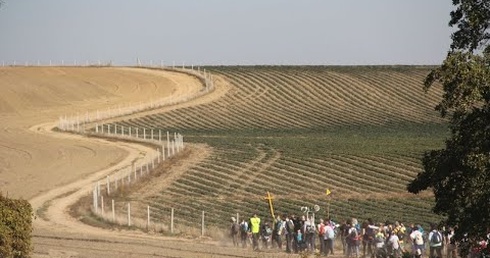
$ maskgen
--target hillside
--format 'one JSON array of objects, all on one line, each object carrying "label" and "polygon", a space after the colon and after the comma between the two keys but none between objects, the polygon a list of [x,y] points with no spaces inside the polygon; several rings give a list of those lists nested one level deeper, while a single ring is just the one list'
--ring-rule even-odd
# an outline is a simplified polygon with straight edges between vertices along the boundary
[{"label": "hillside", "polygon": [[[421,170],[420,159],[424,151],[442,146],[447,132],[446,126],[433,109],[442,93],[437,87],[424,94],[422,83],[430,68],[405,66],[383,67],[252,67],[207,67],[211,72],[228,83],[229,89],[224,96],[214,101],[118,122],[119,125],[160,129],[181,132],[187,143],[205,143],[207,152],[200,161],[188,167],[181,176],[168,179],[164,187],[142,190],[132,195],[128,199],[156,208],[158,220],[167,222],[170,208],[175,208],[177,224],[195,225],[204,209],[211,223],[217,225],[237,213],[248,216],[257,211],[262,217],[268,217],[268,208],[263,196],[269,191],[275,196],[274,202],[277,213],[300,214],[300,207],[317,204],[322,207],[320,216],[326,216],[328,205],[330,215],[337,221],[353,216],[363,219],[371,217],[378,221],[393,220],[425,224],[438,219],[430,210],[433,201],[429,193],[418,196],[406,194],[405,185]],[[327,199],[324,193],[327,188],[333,192]]]}]

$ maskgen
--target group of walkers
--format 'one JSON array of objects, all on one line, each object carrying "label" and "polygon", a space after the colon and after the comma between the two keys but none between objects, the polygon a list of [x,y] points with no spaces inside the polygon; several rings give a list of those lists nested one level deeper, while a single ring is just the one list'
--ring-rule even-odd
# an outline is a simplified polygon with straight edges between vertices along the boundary
[{"label": "group of walkers", "polygon": [[434,257],[443,258],[443,247],[447,258],[456,258],[456,244],[453,239],[454,233],[453,228],[443,229],[438,229],[435,224],[426,232],[421,225],[405,225],[399,221],[380,223],[374,223],[371,219],[361,222],[354,218],[346,220],[338,224],[334,222],[329,218],[320,219],[316,225],[314,218],[307,216],[278,216],[272,221],[263,222],[255,213],[250,219],[239,221],[232,218],[231,233],[234,245],[245,248],[250,244],[254,250],[274,248],[291,253],[298,253],[304,251],[313,252],[317,251],[324,256],[333,255],[335,251],[334,245],[341,243],[343,255],[348,258],[353,257],[370,257],[374,258],[389,257],[401,258],[403,253],[409,254],[416,258]]}]

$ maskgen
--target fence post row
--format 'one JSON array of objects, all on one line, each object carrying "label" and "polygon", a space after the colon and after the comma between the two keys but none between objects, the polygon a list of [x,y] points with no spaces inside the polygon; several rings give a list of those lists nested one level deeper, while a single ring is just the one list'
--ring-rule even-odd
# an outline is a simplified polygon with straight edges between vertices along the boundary
[{"label": "fence post row", "polygon": [[[144,162],[140,162],[140,175],[141,177],[146,166],[146,174],[150,173],[150,162],[152,169],[155,169],[155,161],[159,163],[175,155],[185,148],[182,135],[176,132],[173,133],[173,139],[171,139],[169,131],[166,131],[166,145],[162,138],[162,130],[158,128],[158,138],[156,138],[154,128],[140,128],[128,126],[128,132],[126,136],[124,126],[114,124],[114,131],[111,124],[95,123],[94,130],[96,134],[103,134],[140,139],[140,129],[142,129],[142,141],[151,140],[163,148],[157,148],[155,153],[149,153]],[[111,107],[104,111],[96,110],[93,114],[88,112],[83,113],[70,116],[65,115],[59,117],[58,126],[60,130],[84,133],[87,128],[87,124],[93,122],[154,108],[186,101],[191,98],[183,98],[176,100],[151,100],[150,103],[139,103],[134,105]],[[95,184],[92,192],[93,198],[93,206],[95,213],[103,215],[105,211],[104,206],[104,197],[102,193],[100,178]],[[126,183],[124,179],[126,171],[120,170],[114,174],[113,188],[111,190],[111,176],[106,174],[105,191],[102,192],[109,196],[117,191],[119,176],[122,184]],[[206,90],[213,86],[210,73],[197,66],[197,73],[194,69],[194,65],[191,65],[191,73],[196,74],[202,77],[205,83]],[[134,163],[127,173],[128,184],[131,184],[131,175],[134,171],[134,181],[138,179],[137,172],[137,168]],[[112,221],[116,222],[116,208],[114,198],[111,201]],[[129,202],[127,204],[128,227],[132,225],[131,220],[131,206]],[[170,231],[174,234],[174,210],[172,207],[171,212]],[[147,227],[149,228],[151,224],[150,206],[148,204],[147,209]],[[204,211],[202,212],[201,235],[205,234]],[[149,129],[149,139],[146,137],[146,129]],[[186,69],[185,63],[182,63],[182,69]],[[25,62],[26,67],[30,62]],[[60,64],[64,65],[63,59]],[[77,65],[76,59],[73,64]],[[163,60],[160,65],[163,67]],[[102,64],[99,59],[98,64]],[[87,66],[90,63],[86,61]],[[49,64],[52,65],[51,59]]]},{"label": "fence post row", "polygon": [[131,225],[131,217],[130,213],[131,215],[131,209],[130,204],[128,201],[127,208],[128,224],[129,228]]}]

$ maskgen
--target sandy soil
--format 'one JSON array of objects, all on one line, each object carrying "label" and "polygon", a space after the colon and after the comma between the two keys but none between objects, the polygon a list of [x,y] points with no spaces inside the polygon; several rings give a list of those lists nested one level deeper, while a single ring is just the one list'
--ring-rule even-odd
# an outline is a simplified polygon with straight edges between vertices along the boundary
[{"label": "sandy soil", "polygon": [[[33,257],[223,257],[256,257],[255,253],[223,246],[213,242],[203,243],[182,239],[177,239],[131,231],[110,231],[92,227],[81,223],[68,215],[67,207],[89,192],[93,183],[101,177],[130,162],[151,149],[142,145],[120,142],[108,141],[52,131],[59,116],[93,111],[124,104],[141,102],[163,98],[170,98],[198,92],[202,86],[196,78],[180,73],[129,68],[87,68],[43,67],[9,68],[0,68],[0,117],[1,121],[0,148],[0,190],[11,197],[28,199],[36,210],[42,207],[45,211],[45,216],[35,219],[33,236],[34,250]],[[210,101],[224,95],[228,87],[224,84],[219,89],[190,103],[184,103],[179,106],[193,105]],[[203,158],[204,152],[203,146],[188,146],[195,149],[189,157],[190,161]]]}]

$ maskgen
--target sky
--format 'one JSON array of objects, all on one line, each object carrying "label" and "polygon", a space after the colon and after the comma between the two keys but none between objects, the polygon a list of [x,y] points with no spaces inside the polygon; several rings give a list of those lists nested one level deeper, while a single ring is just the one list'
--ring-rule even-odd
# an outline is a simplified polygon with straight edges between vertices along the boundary
[{"label": "sky", "polygon": [[8,0],[3,0],[4,4],[0,9],[0,64],[47,63],[78,63],[111,62],[116,65],[135,65],[138,58],[142,64],[187,65],[388,65],[397,64],[429,65],[440,64],[445,57],[451,41],[452,28],[448,27],[450,11],[454,8],[449,0],[224,0]]}]

